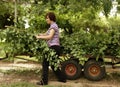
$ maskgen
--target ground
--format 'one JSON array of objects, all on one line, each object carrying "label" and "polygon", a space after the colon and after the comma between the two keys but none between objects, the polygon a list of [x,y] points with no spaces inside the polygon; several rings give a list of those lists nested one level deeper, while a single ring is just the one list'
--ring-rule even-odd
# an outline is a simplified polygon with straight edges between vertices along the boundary
[{"label": "ground", "polygon": [[[41,74],[41,69],[42,69],[40,64],[32,62],[21,62],[23,63],[17,62],[12,63],[4,62],[0,62],[0,84],[3,85],[13,84],[20,83],[24,83],[24,82],[28,83],[32,85],[34,85],[30,87],[40,87],[42,86],[37,86],[36,83],[38,81],[39,81]],[[107,67],[106,69],[107,73],[106,77],[103,80],[99,81],[90,81],[85,78],[84,75],[80,75],[82,76],[78,79],[76,80],[67,80],[67,82],[65,83],[58,82],[57,79],[51,70],[50,69],[49,76],[49,85],[44,87],[119,87],[120,83],[119,84],[120,80],[120,68],[112,69],[111,67]],[[21,87],[29,87],[27,86],[18,86]],[[0,86],[1,87],[8,87],[6,86]],[[14,86],[9,86],[12,87]],[[16,87],[18,87],[17,85]]]}]

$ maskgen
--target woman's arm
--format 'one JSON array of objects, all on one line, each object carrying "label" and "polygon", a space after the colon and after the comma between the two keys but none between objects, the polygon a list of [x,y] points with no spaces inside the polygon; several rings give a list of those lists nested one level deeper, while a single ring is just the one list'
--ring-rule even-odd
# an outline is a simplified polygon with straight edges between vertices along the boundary
[{"label": "woman's arm", "polygon": [[46,33],[42,33],[38,34],[38,36],[44,36],[48,34]]},{"label": "woman's arm", "polygon": [[55,31],[56,30],[52,29],[51,28],[50,33],[49,35],[37,35],[36,38],[39,39],[43,39],[48,40],[52,39],[53,35],[54,36]]}]

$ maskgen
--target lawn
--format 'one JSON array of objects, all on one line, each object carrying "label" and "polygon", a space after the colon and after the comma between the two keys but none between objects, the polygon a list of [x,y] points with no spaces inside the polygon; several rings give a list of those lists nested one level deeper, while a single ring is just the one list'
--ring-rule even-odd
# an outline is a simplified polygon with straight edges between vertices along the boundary
[{"label": "lawn", "polygon": [[[40,86],[27,82],[16,82],[18,83],[5,84],[1,84],[1,86],[0,87],[40,87]],[[41,86],[44,87],[57,87],[55,86],[45,85],[47,86]],[[67,87],[69,86],[65,86],[59,85],[61,86],[56,86],[59,87]]]}]

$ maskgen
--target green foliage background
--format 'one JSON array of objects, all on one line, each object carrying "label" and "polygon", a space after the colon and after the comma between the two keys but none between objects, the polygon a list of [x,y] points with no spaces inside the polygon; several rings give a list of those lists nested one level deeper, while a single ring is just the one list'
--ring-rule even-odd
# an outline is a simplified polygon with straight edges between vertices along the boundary
[{"label": "green foliage background", "polygon": [[[17,8],[18,12],[17,17],[17,27],[9,27],[5,30],[1,30],[1,39],[2,43],[6,43],[5,44],[4,48],[6,53],[9,53],[9,57],[14,56],[20,54],[27,54],[35,57],[42,60],[45,55],[51,65],[55,65],[57,68],[62,60],[63,62],[63,60],[55,58],[56,60],[53,61],[53,57],[56,57],[54,52],[50,50],[47,46],[45,41],[35,39],[34,35],[38,34],[39,33],[44,32],[50,27],[46,24],[45,17],[44,17],[47,12],[52,11],[56,14],[57,18],[57,23],[63,32],[61,34],[61,45],[65,47],[64,48],[63,53],[69,58],[71,55],[79,60],[82,65],[87,59],[86,55],[89,55],[96,58],[104,57],[105,55],[109,55],[119,57],[120,55],[120,32],[119,34],[120,30],[120,24],[119,17],[110,18],[109,15],[110,10],[112,6],[111,0],[28,0],[22,1],[24,0],[18,0],[17,3]],[[11,4],[8,11],[7,12],[9,13],[14,12],[14,2],[8,2],[11,3]],[[30,27],[26,29],[24,27],[25,22],[26,18],[29,22]],[[104,17],[102,19],[99,15],[100,11],[104,13]],[[1,0],[0,3],[4,3],[5,5],[9,5]],[[4,12],[1,13],[5,14]]]}]

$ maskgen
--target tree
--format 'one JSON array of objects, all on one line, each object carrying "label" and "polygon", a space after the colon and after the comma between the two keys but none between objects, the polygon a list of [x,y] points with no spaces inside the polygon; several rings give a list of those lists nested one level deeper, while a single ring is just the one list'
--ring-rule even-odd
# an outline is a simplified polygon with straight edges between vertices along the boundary
[{"label": "tree", "polygon": [[6,25],[9,25],[7,26],[12,25],[14,24],[13,19],[14,21],[13,8],[12,3],[6,2],[2,0],[1,2],[0,0],[0,5],[1,3],[0,8],[0,29],[3,28],[5,28]]},{"label": "tree", "polygon": [[[57,64],[55,63],[60,63],[61,59],[56,62],[57,60],[53,61],[52,63],[51,58],[55,56],[53,51],[49,50],[46,45],[43,41],[39,41],[34,38],[34,34],[45,31],[44,29],[47,29],[47,25],[44,17],[47,12],[52,11],[56,13],[57,19],[57,23],[61,29],[64,29],[65,35],[63,32],[61,36],[64,47],[65,45],[65,49],[64,53],[67,54],[71,54],[75,57],[79,59],[81,61],[81,60],[85,61],[86,59],[84,58],[80,59],[82,57],[86,54],[89,54],[97,57],[104,56],[104,52],[106,52],[108,48],[109,49],[109,45],[112,44],[111,48],[110,49],[115,48],[119,46],[119,42],[117,38],[119,37],[119,34],[117,30],[113,31],[118,28],[114,27],[120,25],[112,25],[111,27],[111,23],[112,22],[108,21],[109,17],[108,18],[111,7],[111,0],[28,0],[22,1],[24,0],[18,0],[18,6],[17,4],[18,14],[18,19],[17,26],[16,28],[12,27],[9,28],[3,32],[2,36],[5,36],[5,42],[10,44],[7,44],[7,52],[11,54],[10,56],[12,55],[25,53],[31,55],[31,54],[37,58],[42,60],[43,56],[47,56],[48,60],[52,65],[56,65]],[[24,29],[25,18],[29,19],[30,28],[26,29]],[[102,20],[99,16],[99,14],[101,11],[105,14],[107,22]],[[118,47],[117,52],[110,51],[111,54],[116,54],[113,56],[118,56],[119,49]],[[115,36],[113,41],[112,35],[113,36]],[[50,51],[50,55],[49,52],[47,51]],[[66,33],[70,33],[68,34],[66,34]]]}]

